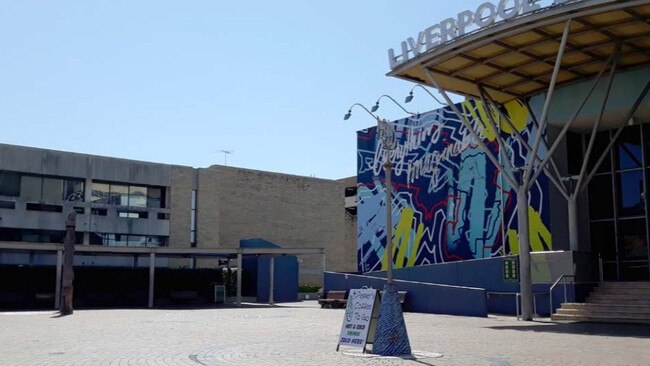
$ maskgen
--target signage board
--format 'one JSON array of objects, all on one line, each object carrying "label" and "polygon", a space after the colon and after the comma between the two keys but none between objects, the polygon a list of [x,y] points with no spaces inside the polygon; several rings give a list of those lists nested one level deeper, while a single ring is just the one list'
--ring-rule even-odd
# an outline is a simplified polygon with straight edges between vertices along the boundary
[{"label": "signage board", "polygon": [[492,2],[485,2],[479,5],[475,11],[467,10],[460,13],[455,17],[448,18],[419,32],[417,36],[409,38],[401,43],[399,55],[393,48],[388,50],[389,62],[392,70],[418,56],[467,33],[490,26],[498,22],[511,20],[519,16],[547,8],[584,0],[496,0]]},{"label": "signage board", "polygon": [[341,346],[363,347],[365,349],[366,344],[374,339],[374,335],[369,332],[374,325],[373,322],[376,321],[379,305],[378,289],[351,289],[349,294],[346,308],[337,348]]},{"label": "signage board", "polygon": [[503,262],[503,277],[504,281],[509,282],[519,282],[519,273],[518,262],[516,258],[505,258]]}]

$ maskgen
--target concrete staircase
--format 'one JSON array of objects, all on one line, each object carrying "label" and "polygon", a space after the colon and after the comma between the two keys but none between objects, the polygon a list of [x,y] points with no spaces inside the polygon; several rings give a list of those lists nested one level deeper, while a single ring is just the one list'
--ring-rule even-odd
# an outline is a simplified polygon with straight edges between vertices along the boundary
[{"label": "concrete staircase", "polygon": [[594,289],[586,300],[586,303],[563,303],[556,313],[552,316],[552,320],[562,320],[592,322],[637,323],[650,324],[650,282],[604,282]]}]

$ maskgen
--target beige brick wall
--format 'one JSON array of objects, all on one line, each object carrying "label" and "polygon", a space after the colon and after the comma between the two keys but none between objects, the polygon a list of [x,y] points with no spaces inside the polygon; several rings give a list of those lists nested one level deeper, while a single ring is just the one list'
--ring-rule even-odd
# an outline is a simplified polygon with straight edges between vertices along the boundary
[{"label": "beige brick wall", "polygon": [[[204,248],[237,248],[241,239],[262,238],[287,248],[326,248],[327,270],[344,271],[356,271],[356,222],[347,216],[344,209],[344,188],[349,185],[349,181],[336,181],[221,166],[214,166],[198,170],[199,179],[198,246]],[[300,257],[301,283],[321,283],[321,257],[312,255]],[[204,266],[215,262],[202,260],[199,265]]]},{"label": "beige brick wall", "polygon": [[[168,208],[170,208],[170,229],[169,246],[173,248],[187,248],[191,247],[190,239],[191,205],[191,196],[194,185],[194,181],[195,169],[183,166],[172,166],[171,172],[172,176],[172,185],[168,194]],[[169,261],[169,267],[188,267],[190,263],[190,259],[180,258],[171,258]]]}]

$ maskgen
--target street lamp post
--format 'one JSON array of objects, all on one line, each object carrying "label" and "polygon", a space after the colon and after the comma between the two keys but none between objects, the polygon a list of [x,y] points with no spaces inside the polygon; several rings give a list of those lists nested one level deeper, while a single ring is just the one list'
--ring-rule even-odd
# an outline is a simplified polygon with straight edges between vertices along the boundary
[{"label": "street lamp post", "polygon": [[394,126],[389,122],[379,118],[372,113],[378,109],[378,101],[373,109],[369,110],[361,104],[355,103],[350,109],[343,119],[350,119],[352,107],[357,106],[362,108],[377,120],[377,140],[381,142],[384,153],[385,184],[386,194],[386,226],[385,230],[386,236],[386,263],[387,281],[382,294],[373,347],[373,353],[383,356],[402,356],[411,354],[411,350],[398,293],[394,285],[392,269],[393,265],[392,210],[392,166],[390,153],[398,146]]}]

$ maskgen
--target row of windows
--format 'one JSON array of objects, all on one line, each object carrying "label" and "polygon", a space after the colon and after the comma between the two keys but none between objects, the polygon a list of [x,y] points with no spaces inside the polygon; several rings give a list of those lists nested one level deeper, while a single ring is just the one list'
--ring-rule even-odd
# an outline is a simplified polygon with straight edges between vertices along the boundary
[{"label": "row of windows", "polygon": [[161,236],[128,235],[126,234],[113,234],[109,233],[105,234],[97,233],[92,233],[90,239],[90,244],[93,245],[116,246],[141,247],[160,247],[166,245],[166,238]]},{"label": "row of windows", "polygon": [[[167,241],[166,237],[160,236],[131,235],[123,234],[110,234],[92,233],[90,236],[90,245],[118,246],[139,247],[158,247],[165,246]],[[25,229],[7,228],[0,228],[0,241],[26,242],[37,243],[63,243],[65,236],[65,231]],[[76,244],[83,244],[83,233],[76,231]]]},{"label": "row of windows", "polygon": [[[0,228],[0,241],[30,242],[35,243],[63,243],[65,236],[65,231],[24,229],[8,228]],[[77,231],[76,236],[76,244],[83,244],[83,234]]]},{"label": "row of windows", "polygon": [[[32,201],[56,202],[67,201],[84,201],[85,181],[81,179],[63,178],[40,176],[4,171],[0,171],[0,196],[20,197]],[[165,188],[159,187],[93,182],[91,202],[98,204],[108,204],[134,207],[165,208]]]},{"label": "row of windows", "polygon": [[21,197],[29,200],[38,201],[56,202],[65,201],[82,201],[84,197],[84,181],[77,179],[47,177],[32,175],[23,175],[13,172],[0,171],[0,195],[15,197]]},{"label": "row of windows", "polygon": [[106,183],[102,183],[92,182],[92,195],[91,202],[98,204],[108,204],[135,207],[165,208],[164,195],[164,188]]}]

